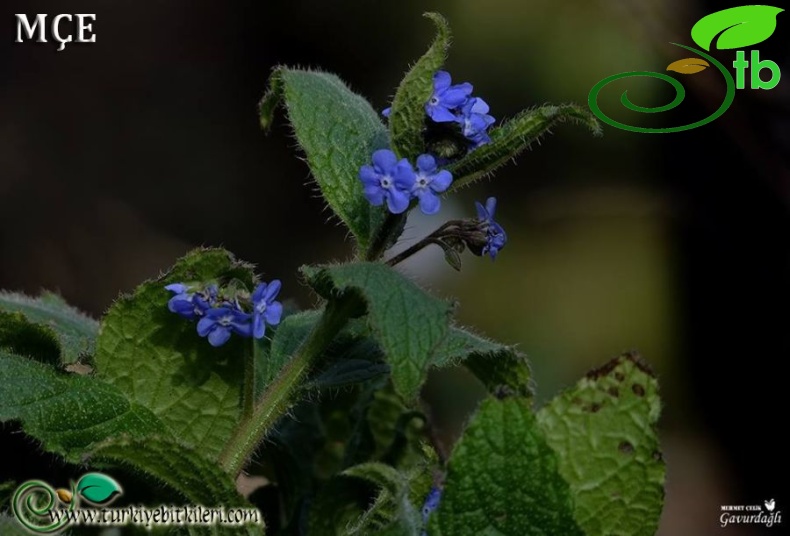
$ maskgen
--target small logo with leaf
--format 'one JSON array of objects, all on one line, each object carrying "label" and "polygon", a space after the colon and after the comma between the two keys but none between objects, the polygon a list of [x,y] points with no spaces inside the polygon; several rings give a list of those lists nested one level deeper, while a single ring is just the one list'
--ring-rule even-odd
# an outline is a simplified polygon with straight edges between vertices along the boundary
[{"label": "small logo with leaf", "polygon": [[109,476],[101,473],[89,473],[82,476],[78,481],[76,485],[76,493],[83,499],[92,505],[101,506],[106,506],[113,502],[116,498],[122,494],[122,489],[119,483]]},{"label": "small logo with leaf", "polygon": [[50,516],[50,512],[57,510],[73,511],[79,507],[82,500],[93,506],[107,506],[123,493],[120,484],[109,476],[102,473],[95,472],[85,474],[76,483],[70,482],[70,489],[60,488],[56,490],[46,482],[38,480],[31,480],[24,483],[15,491],[11,501],[12,512],[17,521],[31,532],[41,534],[53,534],[61,531],[69,524],[69,518],[65,516],[54,518]]},{"label": "small logo with leaf", "polygon": [[[610,83],[624,78],[639,77],[657,78],[672,85],[675,90],[675,98],[668,104],[661,106],[641,106],[632,102],[625,90],[621,96],[621,103],[626,109],[639,113],[653,113],[671,110],[680,105],[685,97],[685,89],[678,80],[664,73],[641,71],[621,73],[607,77],[593,87],[588,97],[588,103],[594,114],[604,122],[619,129],[642,133],[670,133],[688,130],[708,124],[722,115],[733,102],[736,89],[744,89],[744,72],[751,64],[746,61],[743,52],[738,51],[738,59],[733,65],[738,71],[738,82],[737,86],[731,73],[718,61],[707,53],[714,47],[718,49],[740,49],[757,45],[772,36],[777,26],[777,16],[785,9],[764,5],[748,5],[721,10],[703,17],[691,29],[691,39],[703,50],[677,43],[672,44],[698,55],[673,61],[665,70],[685,75],[697,74],[712,66],[716,68],[724,78],[726,85],[725,96],[719,108],[706,118],[682,126],[661,128],[628,125],[610,117],[603,112],[598,103],[598,96],[603,87]],[[772,89],[780,81],[779,66],[769,60],[760,61],[758,51],[753,51],[751,62],[753,89]],[[761,80],[759,74],[762,69],[771,69],[770,81]]]},{"label": "small logo with leaf", "polygon": [[775,508],[775,499],[771,499],[763,502],[766,508],[769,512],[773,512]]}]

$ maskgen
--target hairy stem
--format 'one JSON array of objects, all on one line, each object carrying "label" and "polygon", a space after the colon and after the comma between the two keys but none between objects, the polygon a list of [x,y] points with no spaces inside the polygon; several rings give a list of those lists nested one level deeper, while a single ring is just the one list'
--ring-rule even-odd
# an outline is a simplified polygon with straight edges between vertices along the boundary
[{"label": "hairy stem", "polygon": [[435,244],[441,246],[441,242],[432,236],[428,236],[395,256],[388,260],[386,264],[390,266],[394,266],[405,260],[431,244]]},{"label": "hairy stem", "polygon": [[247,348],[244,357],[244,381],[242,397],[243,406],[242,407],[242,419],[249,419],[252,415],[254,409],[255,397],[255,353],[252,343]]},{"label": "hairy stem", "polygon": [[320,320],[297,352],[280,372],[278,376],[263,394],[249,418],[244,418],[221,454],[219,460],[220,464],[225,471],[235,477],[240,473],[252,453],[279,418],[283,416],[293,404],[305,377],[313,365],[336,335],[345,325],[352,314],[359,306],[357,299],[351,296],[345,296],[329,302]]},{"label": "hairy stem", "polygon": [[365,256],[365,261],[374,261],[378,260],[397,238],[400,234],[405,223],[408,211],[401,214],[388,214],[384,222],[380,228]]}]

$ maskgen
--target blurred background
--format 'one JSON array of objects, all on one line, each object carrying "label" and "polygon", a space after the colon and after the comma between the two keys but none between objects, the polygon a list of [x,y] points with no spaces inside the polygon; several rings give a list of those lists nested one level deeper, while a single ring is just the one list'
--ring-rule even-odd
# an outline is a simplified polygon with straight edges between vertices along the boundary
[{"label": "blurred background", "polygon": [[[456,35],[447,68],[457,81],[471,81],[499,120],[544,102],[586,102],[589,89],[605,76],[631,70],[660,70],[688,54],[668,42],[691,44],[690,28],[702,15],[739,4],[727,1],[633,0],[344,1],[232,2],[172,0],[168,2],[5,0],[0,32],[0,288],[36,293],[49,288],[96,317],[103,313],[117,295],[154,276],[195,245],[223,246],[256,265],[265,277],[283,279],[284,295],[307,308],[315,299],[295,275],[299,265],[349,258],[352,246],[344,230],[324,208],[282,116],[269,137],[260,132],[255,107],[276,64],[318,67],[338,74],[378,109],[386,107],[403,73],[432,40],[432,26],[420,13],[433,9],[447,16]],[[517,345],[531,357],[541,402],[572,383],[587,370],[627,350],[638,350],[659,374],[665,406],[660,428],[668,466],[667,499],[660,535],[716,535],[721,504],[757,504],[774,497],[780,510],[787,502],[787,440],[779,436],[787,405],[781,392],[787,379],[777,371],[790,354],[787,306],[790,301],[790,81],[771,91],[741,90],[726,115],[703,128],[671,135],[634,134],[606,126],[603,138],[593,138],[582,128],[563,125],[490,182],[482,182],[445,201],[439,217],[411,219],[402,244],[408,245],[448,218],[474,214],[473,201],[498,196],[498,217],[511,239],[495,263],[468,255],[460,275],[444,264],[440,251],[426,250],[403,267],[437,294],[460,300],[459,321],[488,336]],[[97,13],[95,45],[70,45],[56,54],[56,44],[14,44],[14,13]],[[667,127],[708,116],[723,99],[721,76],[711,69],[683,80],[689,92],[683,107],[654,121]],[[639,104],[663,104],[672,98],[660,82],[634,83],[602,93],[603,110],[615,110],[623,88]],[[790,77],[787,14],[780,14],[777,33],[759,46],[761,58],[776,61]],[[735,52],[723,50],[717,57],[729,67]],[[729,534],[762,534],[728,526]]]}]

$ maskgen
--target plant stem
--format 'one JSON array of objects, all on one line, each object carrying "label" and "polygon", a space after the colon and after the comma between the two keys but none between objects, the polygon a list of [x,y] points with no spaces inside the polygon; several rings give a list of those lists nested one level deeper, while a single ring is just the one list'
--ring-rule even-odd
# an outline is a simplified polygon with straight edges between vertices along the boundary
[{"label": "plant stem", "polygon": [[405,223],[408,211],[401,214],[393,214],[389,213],[365,255],[365,261],[375,261],[379,259],[385,251],[395,240],[402,230]]},{"label": "plant stem", "polygon": [[337,334],[345,325],[354,311],[358,310],[359,303],[356,298],[345,296],[329,302],[320,319],[298,351],[262,395],[250,417],[243,420],[219,457],[220,466],[228,473],[235,477],[240,473],[246,462],[271,428],[277,421],[292,405],[305,377],[314,363]]},{"label": "plant stem", "polygon": [[244,381],[242,397],[243,407],[242,420],[249,419],[252,415],[254,409],[255,397],[255,382],[256,382],[254,341],[247,349],[244,359]]},{"label": "plant stem", "polygon": [[458,226],[459,222],[454,220],[450,220],[435,230],[429,235],[397,255],[388,260],[386,264],[390,266],[394,266],[431,244],[442,246],[440,238],[444,236],[448,230]]},{"label": "plant stem", "polygon": [[388,260],[386,264],[390,266],[395,266],[421,250],[431,244],[441,245],[441,242],[431,236],[428,236],[395,256]]}]

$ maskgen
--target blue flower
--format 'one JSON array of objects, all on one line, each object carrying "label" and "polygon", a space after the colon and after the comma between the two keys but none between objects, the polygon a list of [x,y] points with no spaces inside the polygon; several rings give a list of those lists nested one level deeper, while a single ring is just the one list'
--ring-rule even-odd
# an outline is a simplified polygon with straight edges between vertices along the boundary
[{"label": "blue flower", "polygon": [[426,113],[433,121],[439,123],[456,121],[456,112],[465,104],[473,89],[472,84],[466,83],[455,85],[451,85],[451,77],[449,73],[445,71],[437,71],[433,77],[434,89],[433,95],[425,106]]},{"label": "blue flower", "polygon": [[274,300],[279,292],[281,287],[281,282],[278,280],[273,280],[270,284],[261,283],[257,286],[252,295],[253,308],[252,319],[253,328],[252,333],[255,339],[260,339],[265,335],[265,324],[274,325],[279,324],[282,313],[282,306],[280,302]]},{"label": "blue flower", "polygon": [[410,194],[419,200],[419,205],[422,212],[427,215],[436,214],[440,208],[440,200],[437,194],[446,191],[452,182],[453,178],[450,172],[445,170],[437,170],[437,163],[434,157],[428,154],[423,154],[417,158],[417,166],[416,179]]},{"label": "blue flower", "polygon": [[373,166],[365,165],[360,168],[359,177],[364,187],[364,195],[373,206],[381,206],[386,201],[389,211],[397,215],[405,211],[409,207],[410,193],[415,181],[415,174],[410,163],[405,158],[398,161],[396,155],[390,149],[381,149],[374,152],[372,158]]},{"label": "blue flower", "polygon": [[495,118],[488,114],[489,110],[488,104],[482,99],[477,97],[472,97],[463,106],[460,114],[456,120],[462,125],[463,135],[472,142],[472,147],[475,148],[490,142],[491,140],[487,133],[488,128],[495,122]]},{"label": "blue flower", "polygon": [[200,320],[197,325],[197,332],[202,338],[207,336],[210,344],[215,347],[221,346],[228,341],[232,333],[247,337],[252,336],[252,327],[251,325],[252,315],[241,310],[238,304],[226,304],[219,307],[208,309]]},{"label": "blue flower", "polygon": [[203,292],[192,292],[190,287],[182,283],[166,285],[165,289],[176,294],[168,301],[168,309],[184,318],[191,320],[202,317],[208,309],[212,306],[217,294],[217,290],[215,286],[210,286]]},{"label": "blue flower", "polygon": [[[426,497],[422,510],[423,525],[427,524],[430,515],[438,506],[441,500],[442,490],[434,485],[431,489]],[[427,534],[424,531],[423,534]]]},{"label": "blue flower", "polygon": [[507,241],[507,236],[502,226],[493,220],[496,207],[496,198],[489,196],[484,207],[479,201],[476,205],[478,217],[483,223],[487,238],[486,243],[482,248],[481,255],[489,254],[493,260],[498,253],[505,245]]},{"label": "blue flower", "polygon": [[381,113],[383,117],[388,118],[390,117],[392,109],[391,107],[388,107],[383,110],[382,111]]}]

